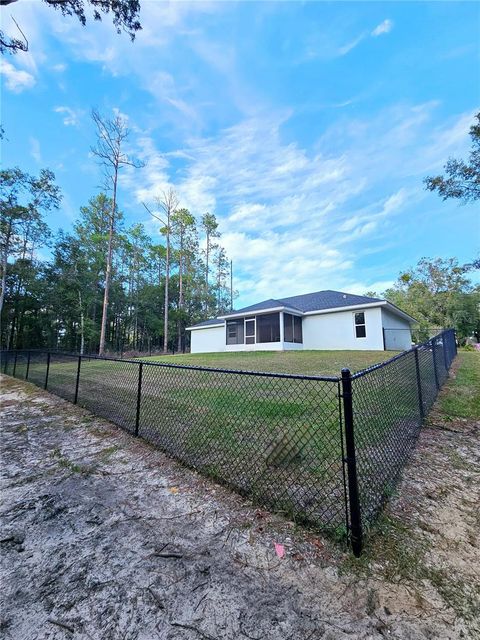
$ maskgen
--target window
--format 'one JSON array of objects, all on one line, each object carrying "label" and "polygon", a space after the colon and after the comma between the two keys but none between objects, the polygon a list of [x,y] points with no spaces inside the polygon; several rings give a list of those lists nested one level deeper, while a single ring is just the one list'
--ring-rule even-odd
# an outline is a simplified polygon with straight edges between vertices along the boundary
[{"label": "window", "polygon": [[287,342],[292,342],[294,341],[293,336],[293,318],[295,317],[290,314],[284,313],[284,341]]},{"label": "window", "polygon": [[354,314],[355,327],[356,337],[359,338],[366,338],[366,329],[365,316],[364,312],[358,312]]},{"label": "window", "polygon": [[255,318],[249,318],[245,319],[245,343],[248,344],[255,344]]},{"label": "window", "polygon": [[284,341],[286,342],[303,343],[302,334],[302,318],[298,316],[294,316],[288,313],[284,313]]},{"label": "window", "polygon": [[236,320],[228,320],[226,324],[226,345],[244,344],[244,319],[243,318]]},{"label": "window", "polygon": [[297,343],[303,343],[302,326],[302,318],[298,316],[294,316],[294,342]]},{"label": "window", "polygon": [[256,322],[257,326],[257,343],[280,342],[280,324],[279,313],[275,313],[273,314],[261,315],[257,316]]}]

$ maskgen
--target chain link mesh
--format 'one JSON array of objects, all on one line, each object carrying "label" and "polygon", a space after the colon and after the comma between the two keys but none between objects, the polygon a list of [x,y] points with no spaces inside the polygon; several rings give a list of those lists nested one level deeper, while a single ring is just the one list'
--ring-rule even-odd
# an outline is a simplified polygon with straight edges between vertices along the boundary
[{"label": "chain link mesh", "polygon": [[337,381],[296,376],[259,375],[251,373],[165,366],[144,367],[140,413],[139,434],[192,467],[263,503],[303,520],[336,528],[344,525],[344,495]]},{"label": "chain link mesh", "polygon": [[135,362],[109,359],[82,357],[78,395],[78,404],[98,415],[112,421],[131,433],[135,433],[139,363]]},{"label": "chain link mesh", "polygon": [[386,499],[390,496],[416,442],[424,417],[435,401],[439,389],[448,377],[448,371],[456,353],[454,330],[447,330],[435,338],[386,362],[352,376],[352,388],[356,457],[362,524],[367,529],[374,521]]},{"label": "chain link mesh", "polygon": [[78,356],[60,353],[51,353],[50,358],[48,380],[48,390],[65,399],[73,402],[75,398],[76,378],[77,376]]},{"label": "chain link mesh", "polygon": [[[340,536],[346,533],[354,510],[346,485],[347,470],[350,482],[354,467],[345,455],[346,412],[341,407],[340,378],[236,371],[170,364],[123,360],[41,351],[3,351],[2,372],[30,381],[86,408],[154,444],[189,466],[276,510]],[[454,330],[447,330],[428,341],[387,361],[351,376],[351,396],[355,442],[356,476],[359,492],[361,526],[368,529],[391,493],[414,446],[424,418],[434,402],[456,354]]]}]

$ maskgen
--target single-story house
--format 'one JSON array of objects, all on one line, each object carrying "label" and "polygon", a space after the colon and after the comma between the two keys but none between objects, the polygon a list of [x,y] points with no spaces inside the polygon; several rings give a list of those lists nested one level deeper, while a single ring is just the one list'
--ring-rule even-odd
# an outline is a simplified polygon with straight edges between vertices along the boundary
[{"label": "single-story house", "polygon": [[386,300],[327,290],[279,299],[269,299],[197,324],[187,328],[191,333],[191,353],[263,350],[404,350],[411,347],[411,325],[416,320]]}]

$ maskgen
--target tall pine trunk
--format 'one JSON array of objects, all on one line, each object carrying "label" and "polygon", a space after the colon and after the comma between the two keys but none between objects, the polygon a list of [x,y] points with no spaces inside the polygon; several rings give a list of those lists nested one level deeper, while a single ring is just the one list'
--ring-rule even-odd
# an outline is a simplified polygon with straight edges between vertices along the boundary
[{"label": "tall pine trunk", "polygon": [[206,238],[206,266],[205,289],[205,312],[208,313],[209,303],[209,259],[210,243],[210,239],[208,230],[207,229]]},{"label": "tall pine trunk", "polygon": [[80,316],[80,354],[83,355],[84,353],[85,338],[84,333],[84,314],[83,309],[82,298],[80,288],[78,291],[79,302]]},{"label": "tall pine trunk", "polygon": [[110,284],[112,267],[113,245],[114,225],[116,206],[116,197],[117,185],[118,169],[116,169],[114,177],[113,196],[109,228],[109,234],[107,258],[104,297],[102,313],[101,330],[99,350],[99,355],[104,355],[105,351],[106,328],[107,320]]},{"label": "tall pine trunk", "polygon": [[8,229],[6,236],[4,249],[2,255],[2,276],[1,281],[0,304],[0,314],[2,312],[5,296],[6,280],[8,260],[8,253],[12,231],[12,220],[9,218]]},{"label": "tall pine trunk", "polygon": [[180,233],[180,245],[179,268],[179,305],[178,303],[179,315],[177,327],[178,333],[177,351],[181,353],[182,347],[182,321],[183,299],[183,237],[183,230]]},{"label": "tall pine trunk", "polygon": [[167,214],[167,231],[166,254],[166,264],[165,287],[164,310],[164,337],[163,352],[165,355],[168,351],[168,337],[169,295],[169,286],[170,264],[170,209],[168,209]]}]

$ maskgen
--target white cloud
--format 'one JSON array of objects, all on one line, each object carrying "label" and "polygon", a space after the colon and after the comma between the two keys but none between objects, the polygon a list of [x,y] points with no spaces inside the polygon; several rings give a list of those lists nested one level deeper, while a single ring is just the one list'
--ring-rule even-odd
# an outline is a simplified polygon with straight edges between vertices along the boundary
[{"label": "white cloud", "polygon": [[353,49],[361,42],[362,42],[365,37],[365,34],[362,34],[356,38],[352,41],[343,46],[338,49],[338,55],[342,56],[347,54],[348,53]]},{"label": "white cloud", "polygon": [[60,64],[56,64],[51,67],[52,70],[57,73],[62,73],[67,70],[67,65],[63,63],[58,63]]},{"label": "white cloud", "polygon": [[378,25],[372,30],[371,34],[373,37],[377,37],[383,34],[387,34],[388,33],[392,30],[393,26],[393,22],[389,19],[385,19],[383,22]]},{"label": "white cloud", "polygon": [[36,82],[35,76],[24,70],[18,69],[5,59],[0,59],[0,69],[2,76],[5,78],[6,88],[15,93],[20,93],[25,90],[32,88]]},{"label": "white cloud", "polygon": [[468,133],[474,119],[475,115],[478,110],[474,109],[461,115],[460,117],[452,118],[445,123],[432,129],[429,133],[422,155],[413,157],[410,166],[411,172],[422,172],[425,174],[439,170],[443,167],[447,158],[451,156],[461,156],[467,153],[470,145],[470,141]]},{"label": "white cloud", "polygon": [[147,82],[148,90],[161,102],[166,103],[172,107],[181,115],[184,122],[198,122],[198,115],[193,107],[183,99],[174,79],[170,74],[164,71],[158,71],[150,75]]},{"label": "white cloud", "polygon": [[358,295],[364,295],[368,291],[374,291],[380,295],[387,289],[393,286],[394,282],[393,280],[367,280],[367,283],[363,283],[356,281],[349,283],[348,288],[348,292]]},{"label": "white cloud", "polygon": [[266,232],[260,237],[251,237],[247,232],[223,233],[222,241],[233,261],[235,277],[235,286],[241,290],[242,300],[254,302],[266,298],[282,297],[298,293],[329,288],[329,284],[334,279],[338,281],[339,276],[353,266],[352,262],[339,251],[321,243],[318,238],[305,236],[292,238],[290,233]]},{"label": "white cloud", "polygon": [[270,116],[250,118],[224,130],[215,138],[191,140],[188,150],[189,155],[194,159],[186,171],[188,183],[203,181],[206,176],[215,183],[217,194],[236,207],[244,201],[272,200],[298,196],[306,190],[310,192],[318,188],[324,188],[341,180],[345,169],[345,158],[328,158],[321,154],[311,155],[294,143],[283,144],[280,131],[283,124],[288,118],[288,114],[283,113],[277,114],[271,112]]},{"label": "white cloud", "polygon": [[360,44],[368,35],[373,37],[377,37],[383,34],[387,34],[391,31],[393,27],[393,23],[390,19],[386,19],[372,30],[370,34],[368,32],[364,32],[345,45],[338,48],[337,55],[344,56]]},{"label": "white cloud", "polygon": [[[128,76],[135,78],[138,88],[152,94],[162,111],[162,121],[176,130],[194,132],[200,131],[203,125],[203,112],[210,114],[213,107],[218,108],[219,100],[205,94],[203,85],[198,87],[198,75],[192,65],[182,63],[182,53],[175,64],[175,77],[165,69],[172,64],[170,47],[175,46],[176,38],[182,38],[183,46],[190,48],[211,67],[215,66],[224,76],[225,91],[238,100],[239,108],[251,108],[254,101],[240,88],[236,86],[236,76],[231,67],[233,47],[228,47],[228,56],[224,44],[217,46],[204,37],[198,23],[201,16],[230,11],[229,3],[209,2],[151,2],[142,3],[141,14],[142,30],[138,32],[133,45],[126,34],[118,35],[108,15],[101,22],[95,21],[87,15],[88,27],[84,28],[75,18],[67,19],[42,3],[26,3],[27,9],[23,8],[25,3],[15,3],[15,16],[21,25],[25,25],[25,32],[37,59],[46,62],[51,56],[48,50],[50,44],[44,33],[52,34],[63,46],[64,58],[98,63],[105,72],[114,77]],[[192,87],[196,87],[197,100],[192,100]],[[54,65],[54,69],[60,72],[62,65]],[[58,60],[58,49],[54,53]]]},{"label": "white cloud", "polygon": [[172,177],[180,193],[186,184],[197,189],[188,205],[196,215],[202,212],[195,199],[214,203],[209,209],[219,217],[224,243],[234,262],[235,286],[242,292],[242,302],[253,302],[260,298],[299,293],[313,289],[332,288],[363,292],[369,289],[384,290],[390,283],[389,276],[398,266],[380,261],[376,269],[363,283],[356,281],[352,267],[363,256],[396,248],[404,239],[405,222],[420,200],[426,198],[421,179],[433,157],[443,160],[468,142],[468,128],[472,118],[470,113],[463,114],[433,130],[431,124],[439,103],[430,102],[416,105],[395,105],[368,119],[354,120],[343,118],[329,128],[311,151],[283,141],[281,131],[288,114],[269,113],[269,117],[246,119],[210,138],[192,140],[181,152],[189,161],[183,171]]},{"label": "white cloud", "polygon": [[[222,241],[234,262],[235,286],[242,292],[242,303],[269,297],[293,294],[314,289],[331,288],[350,290],[348,272],[361,254],[371,252],[376,242],[391,242],[394,217],[405,210],[422,189],[401,187],[359,208],[358,198],[366,202],[373,199],[371,190],[382,183],[397,162],[402,167],[408,158],[429,113],[436,106],[432,104],[422,108],[399,108],[367,121],[340,122],[343,138],[334,127],[321,139],[313,152],[282,140],[282,127],[288,118],[288,113],[270,113],[268,117],[248,118],[210,138],[193,138],[183,149],[162,155],[157,152],[152,137],[140,138],[141,152],[150,164],[129,183],[139,201],[151,202],[160,189],[175,186],[183,206],[187,206],[197,217],[208,209],[217,215],[223,235]],[[386,280],[379,271],[369,283],[355,285],[364,291],[372,287],[372,282]],[[183,165],[174,171],[169,160],[180,159]],[[330,136],[339,143],[329,154]]]},{"label": "white cloud", "polygon": [[58,113],[63,115],[63,124],[66,126],[78,126],[80,117],[85,113],[81,110],[76,110],[66,106],[58,106],[54,108],[54,112]]},{"label": "white cloud", "polygon": [[40,145],[40,144],[37,138],[31,137],[29,141],[30,141],[30,153],[33,159],[39,164],[43,161],[42,160]]}]

